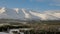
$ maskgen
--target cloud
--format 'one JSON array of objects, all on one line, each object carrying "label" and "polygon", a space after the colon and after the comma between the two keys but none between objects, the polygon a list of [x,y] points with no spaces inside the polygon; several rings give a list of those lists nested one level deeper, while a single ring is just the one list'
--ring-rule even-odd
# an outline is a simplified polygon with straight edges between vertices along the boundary
[{"label": "cloud", "polygon": [[49,3],[49,6],[60,6],[60,0],[29,0],[32,2],[40,2],[45,3]]},{"label": "cloud", "polygon": [[32,2],[34,0],[29,0]]},{"label": "cloud", "polygon": [[52,2],[48,5],[53,6],[60,6],[60,0],[53,0],[49,1]]},{"label": "cloud", "polygon": [[60,0],[29,0],[32,2],[40,2],[45,3],[49,3],[49,6],[60,6]]},{"label": "cloud", "polygon": [[51,0],[56,3],[60,3],[60,0]]},{"label": "cloud", "polygon": [[35,1],[42,2],[46,0],[44,0],[37,0]]},{"label": "cloud", "polygon": [[46,0],[29,0],[32,2],[33,1],[38,2],[42,2]]},{"label": "cloud", "polygon": [[51,6],[60,6],[60,4],[59,4],[53,3],[55,4],[48,4]]}]

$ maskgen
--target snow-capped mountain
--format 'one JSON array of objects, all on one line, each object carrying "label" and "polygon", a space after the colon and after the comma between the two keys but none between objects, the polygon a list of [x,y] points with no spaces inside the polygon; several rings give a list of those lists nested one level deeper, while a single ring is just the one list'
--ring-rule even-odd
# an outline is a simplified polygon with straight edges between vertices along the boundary
[{"label": "snow-capped mountain", "polygon": [[30,20],[34,19],[34,20],[38,19],[43,20],[60,20],[60,10],[57,10],[53,11],[55,10],[46,11],[42,12],[42,13],[37,11],[33,11],[25,9],[15,8],[11,9],[3,7],[1,8],[0,9],[0,18],[4,18],[13,19],[18,19],[25,20],[29,19]]}]

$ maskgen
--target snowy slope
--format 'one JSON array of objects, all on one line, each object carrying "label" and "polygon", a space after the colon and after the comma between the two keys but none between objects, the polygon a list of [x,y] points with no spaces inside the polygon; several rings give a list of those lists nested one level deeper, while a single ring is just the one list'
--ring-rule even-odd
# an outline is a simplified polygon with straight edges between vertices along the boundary
[{"label": "snowy slope", "polygon": [[10,9],[8,8],[3,7],[1,8],[0,9],[0,18],[6,18],[11,19],[9,18],[14,19],[18,19],[25,20],[30,19],[30,20],[34,19],[35,21],[35,19],[46,20],[59,20],[60,18],[60,10],[54,10],[56,11],[52,10],[48,11],[41,12],[43,13],[36,11],[35,12],[30,10],[17,8]]}]

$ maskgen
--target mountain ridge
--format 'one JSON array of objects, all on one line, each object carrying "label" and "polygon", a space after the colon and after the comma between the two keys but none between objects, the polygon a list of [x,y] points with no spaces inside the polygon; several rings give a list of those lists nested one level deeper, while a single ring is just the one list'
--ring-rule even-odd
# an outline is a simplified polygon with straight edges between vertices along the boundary
[{"label": "mountain ridge", "polygon": [[42,20],[60,20],[60,11],[59,13],[60,10],[58,11],[59,10],[55,11],[45,11],[41,13],[41,12],[29,10],[25,9],[14,8],[12,9],[3,7],[1,8],[0,9],[0,18],[8,18],[15,19],[28,20],[37,20],[35,19]]}]

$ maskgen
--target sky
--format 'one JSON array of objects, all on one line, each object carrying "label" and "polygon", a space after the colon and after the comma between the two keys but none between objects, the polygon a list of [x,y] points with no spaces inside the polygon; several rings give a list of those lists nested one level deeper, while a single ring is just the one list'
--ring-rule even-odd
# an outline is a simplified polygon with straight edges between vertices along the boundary
[{"label": "sky", "polygon": [[28,9],[41,10],[60,10],[60,0],[0,0],[0,7],[4,7],[11,8],[24,8]]}]

